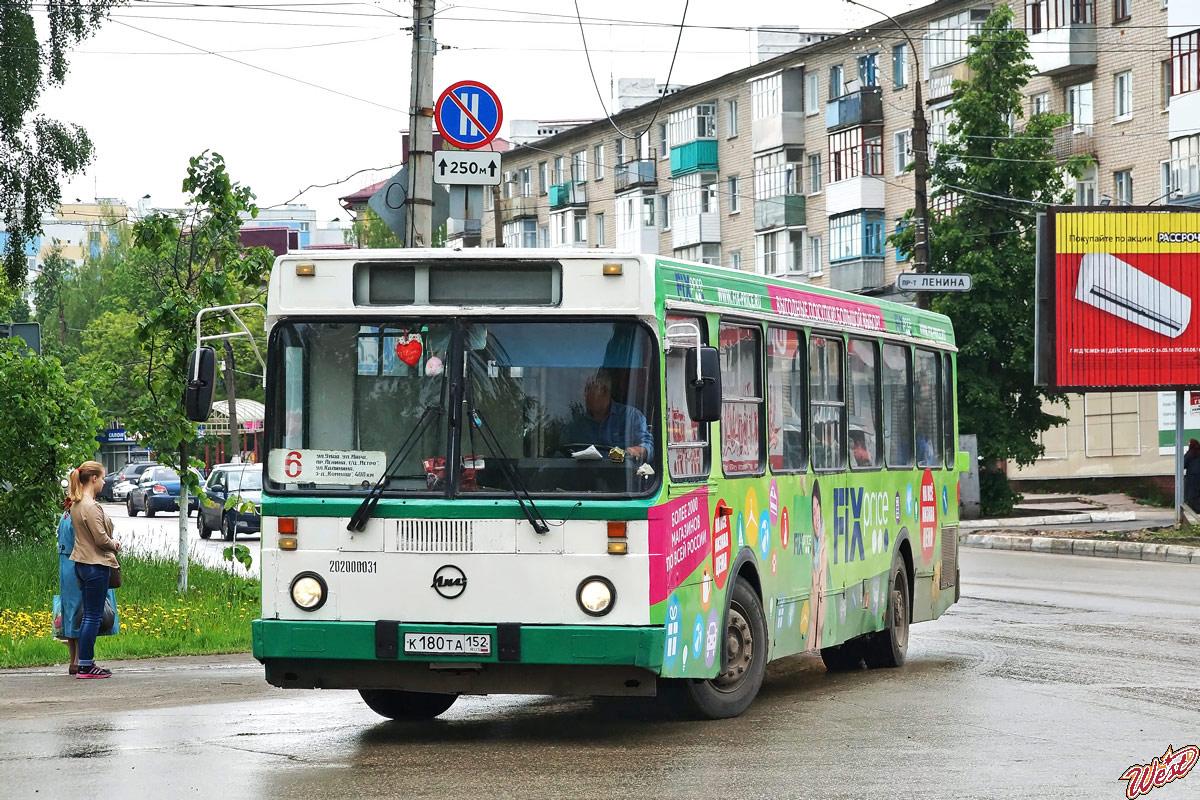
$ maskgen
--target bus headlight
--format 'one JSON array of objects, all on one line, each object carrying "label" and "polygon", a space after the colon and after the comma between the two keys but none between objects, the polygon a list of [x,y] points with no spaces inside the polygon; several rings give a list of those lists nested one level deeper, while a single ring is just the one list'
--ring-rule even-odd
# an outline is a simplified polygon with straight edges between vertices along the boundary
[{"label": "bus headlight", "polygon": [[615,588],[609,579],[598,576],[592,576],[584,580],[579,586],[577,592],[577,601],[581,609],[590,616],[602,616],[610,612],[614,605],[616,594]]},{"label": "bus headlight", "polygon": [[290,594],[293,601],[300,609],[307,611],[315,611],[323,605],[327,598],[327,586],[324,580],[314,572],[304,572],[296,576],[293,580],[290,587]]}]

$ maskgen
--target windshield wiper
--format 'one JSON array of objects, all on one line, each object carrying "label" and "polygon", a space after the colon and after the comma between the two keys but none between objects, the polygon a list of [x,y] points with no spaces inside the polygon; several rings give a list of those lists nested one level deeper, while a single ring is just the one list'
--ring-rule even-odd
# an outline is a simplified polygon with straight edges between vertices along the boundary
[{"label": "windshield wiper", "polygon": [[515,467],[511,463],[495,435],[474,404],[473,397],[472,381],[469,371],[465,370],[465,398],[468,408],[468,424],[479,431],[492,456],[499,459],[501,471],[509,482],[510,488],[528,522],[538,534],[548,534],[550,525],[535,504]]},{"label": "windshield wiper", "polygon": [[372,516],[382,494],[383,489],[389,480],[392,472],[403,460],[419,440],[432,421],[440,416],[443,408],[439,405],[429,405],[387,466],[383,473],[352,516],[347,526],[347,531],[358,532],[363,531],[367,522]]}]

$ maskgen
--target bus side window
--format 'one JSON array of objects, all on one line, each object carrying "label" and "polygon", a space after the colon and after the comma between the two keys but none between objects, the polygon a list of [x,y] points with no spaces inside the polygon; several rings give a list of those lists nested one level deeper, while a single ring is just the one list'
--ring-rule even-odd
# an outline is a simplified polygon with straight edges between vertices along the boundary
[{"label": "bus side window", "polygon": [[722,401],[721,428],[722,434],[721,451],[723,472],[727,475],[745,475],[762,474],[764,467],[762,433],[763,410],[761,329],[722,323],[719,330]]},{"label": "bus side window", "polygon": [[811,409],[811,450],[813,469],[826,471],[845,470],[847,465],[845,446],[845,396],[843,382],[843,342],[839,339],[815,335],[810,338],[809,351],[809,393]]},{"label": "bus side window", "polygon": [[795,330],[773,327],[768,329],[767,339],[769,418],[768,453],[771,470],[776,473],[803,472],[807,467],[806,382],[806,347],[803,332]]},{"label": "bus side window", "polygon": [[917,349],[915,361],[915,394],[917,453],[917,466],[921,468],[940,468],[942,463],[941,454],[942,439],[940,405],[941,392],[939,383],[940,361],[938,354],[929,351]]},{"label": "bus side window", "polygon": [[952,355],[946,352],[943,356],[943,368],[941,374],[942,398],[942,412],[944,424],[943,447],[944,463],[949,470],[954,468],[957,451],[957,442],[954,410],[955,406],[955,388]]},{"label": "bus side window", "polygon": [[[688,350],[695,347],[694,335],[690,340],[682,334],[671,337],[671,351],[665,357],[666,403],[666,441],[668,472],[671,479],[677,481],[695,481],[708,479],[710,465],[709,423],[699,423],[692,420],[688,412],[685,379],[685,357]],[[707,322],[702,318],[683,316],[667,316],[666,321],[667,328],[674,323],[689,322],[697,325],[702,333],[707,331]]]},{"label": "bus side window", "polygon": [[884,344],[882,350],[884,435],[886,443],[886,463],[889,468],[910,469],[914,463],[914,439],[911,390],[912,373],[910,349],[905,345]]},{"label": "bus side window", "polygon": [[848,348],[848,382],[849,386],[848,405],[850,452],[850,464],[852,468],[871,469],[881,467],[878,406],[879,407],[878,343],[851,338]]}]

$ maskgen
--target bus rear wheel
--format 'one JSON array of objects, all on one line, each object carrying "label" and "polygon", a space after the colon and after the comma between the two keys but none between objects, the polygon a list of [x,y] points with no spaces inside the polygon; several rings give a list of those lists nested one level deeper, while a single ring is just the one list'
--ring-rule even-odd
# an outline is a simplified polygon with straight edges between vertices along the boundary
[{"label": "bus rear wheel", "polygon": [[889,668],[902,666],[905,661],[908,643],[910,598],[907,571],[904,561],[898,559],[892,571],[885,629],[873,635],[866,648],[865,657],[868,668]]},{"label": "bus rear wheel", "polygon": [[725,625],[726,668],[713,679],[683,679],[673,687],[678,695],[677,702],[690,715],[710,719],[734,718],[744,712],[755,698],[761,686],[766,668],[768,644],[766,621],[761,601],[751,587],[745,581],[739,579],[734,583]]},{"label": "bus rear wheel", "polygon": [[360,689],[359,693],[366,704],[379,715],[397,721],[420,721],[435,718],[450,708],[457,699],[457,695],[390,690]]}]

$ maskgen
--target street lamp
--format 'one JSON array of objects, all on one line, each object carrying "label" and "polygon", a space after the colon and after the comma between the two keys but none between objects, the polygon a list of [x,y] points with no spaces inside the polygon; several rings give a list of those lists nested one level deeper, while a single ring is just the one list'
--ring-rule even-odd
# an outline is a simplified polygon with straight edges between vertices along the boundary
[{"label": "street lamp", "polygon": [[[857,6],[885,17],[892,22],[908,42],[916,64],[916,73],[914,81],[913,139],[914,161],[915,199],[914,215],[916,224],[914,256],[916,273],[925,273],[929,271],[927,182],[928,178],[928,136],[927,121],[924,114],[921,81],[921,70],[918,52],[915,44],[903,26],[893,17],[856,0],[843,0],[849,4]],[[917,306],[926,310],[931,306],[928,293],[922,292],[917,294]]]}]

